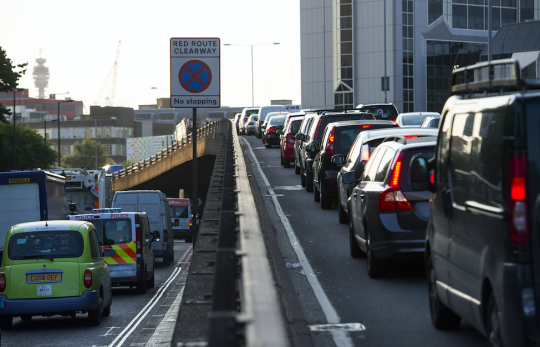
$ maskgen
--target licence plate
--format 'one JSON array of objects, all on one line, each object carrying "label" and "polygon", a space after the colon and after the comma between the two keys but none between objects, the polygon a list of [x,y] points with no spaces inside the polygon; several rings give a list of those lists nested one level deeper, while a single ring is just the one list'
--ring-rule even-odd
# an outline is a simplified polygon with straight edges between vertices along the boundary
[{"label": "licence plate", "polygon": [[60,272],[55,274],[28,274],[27,277],[27,282],[29,283],[50,282],[61,282],[61,276]]},{"label": "licence plate", "polygon": [[52,296],[52,285],[38,285],[37,288],[37,296]]}]

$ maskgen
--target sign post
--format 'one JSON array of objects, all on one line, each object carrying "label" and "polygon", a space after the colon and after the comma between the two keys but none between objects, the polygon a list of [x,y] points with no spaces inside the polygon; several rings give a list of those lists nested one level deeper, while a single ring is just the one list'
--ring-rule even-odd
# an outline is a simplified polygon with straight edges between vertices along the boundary
[{"label": "sign post", "polygon": [[220,38],[170,38],[170,74],[171,108],[193,108],[192,144],[193,148],[192,194],[191,198],[194,203],[192,207],[192,226],[193,242],[195,243],[198,230],[197,218],[198,214],[197,177],[197,108],[220,108]]}]

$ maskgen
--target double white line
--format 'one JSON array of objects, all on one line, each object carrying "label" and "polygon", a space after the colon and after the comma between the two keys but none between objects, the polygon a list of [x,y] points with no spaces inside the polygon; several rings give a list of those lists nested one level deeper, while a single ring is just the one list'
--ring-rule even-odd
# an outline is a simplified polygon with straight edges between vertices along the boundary
[{"label": "double white line", "polygon": [[[171,283],[175,280],[182,270],[182,267],[175,267],[175,269],[168,279],[159,289],[156,293],[148,303],[133,319],[126,327],[112,342],[108,347],[120,347],[133,332],[136,328],[148,314],[159,301]],[[181,262],[188,258],[190,253],[192,249],[191,245],[190,248],[186,251],[182,257],[179,262]]]}]

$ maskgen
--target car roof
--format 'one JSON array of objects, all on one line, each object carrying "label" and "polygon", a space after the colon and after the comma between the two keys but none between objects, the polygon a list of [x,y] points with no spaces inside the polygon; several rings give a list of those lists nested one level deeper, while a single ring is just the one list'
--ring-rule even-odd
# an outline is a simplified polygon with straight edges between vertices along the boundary
[{"label": "car roof", "polygon": [[409,112],[407,113],[402,113],[398,115],[401,116],[413,116],[418,115],[435,116],[439,116],[440,118],[440,114],[437,112]]},{"label": "car roof", "polygon": [[328,117],[350,116],[356,116],[366,114],[368,114],[372,115],[371,113],[367,112],[361,112],[355,111],[357,112],[346,112],[340,113],[342,112],[337,113],[331,112],[325,113],[318,115],[319,118]]},{"label": "car roof", "polygon": [[68,230],[77,231],[81,228],[80,227],[86,224],[90,224],[86,221],[66,220],[55,220],[51,221],[40,221],[36,222],[20,223],[13,226],[10,233],[16,233],[36,231],[59,230],[64,231]]},{"label": "car roof", "polygon": [[386,120],[348,120],[344,121],[334,122],[328,124],[327,126],[331,126],[338,127],[354,125],[362,124],[377,125],[394,125],[396,124],[392,121]]},{"label": "car roof", "polygon": [[409,139],[404,143],[393,141],[383,142],[380,146],[388,146],[396,150],[405,150],[424,147],[435,146],[437,142],[436,138],[432,137],[421,137],[413,139]]},{"label": "car roof", "polygon": [[394,136],[424,135],[429,136],[429,135],[438,136],[438,128],[402,128],[396,127],[394,128],[387,128],[368,130],[362,132],[361,135],[366,138],[366,141],[383,137]]}]

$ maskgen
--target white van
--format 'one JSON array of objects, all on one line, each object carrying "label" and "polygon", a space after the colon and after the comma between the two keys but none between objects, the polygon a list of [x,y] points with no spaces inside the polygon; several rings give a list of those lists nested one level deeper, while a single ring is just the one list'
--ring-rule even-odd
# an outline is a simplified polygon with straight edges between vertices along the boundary
[{"label": "white van", "polygon": [[171,219],[174,237],[182,238],[188,243],[192,243],[192,230],[191,225],[192,219],[191,209],[189,199],[181,198],[169,198],[168,200],[171,213]]},{"label": "white van", "polygon": [[169,204],[166,195],[158,190],[141,190],[137,191],[119,191],[115,193],[112,204],[112,208],[121,208],[123,212],[146,212],[149,220],[151,232],[159,231],[161,240],[152,242],[152,249],[155,256],[163,258],[163,263],[167,266],[174,261],[174,241]]}]

